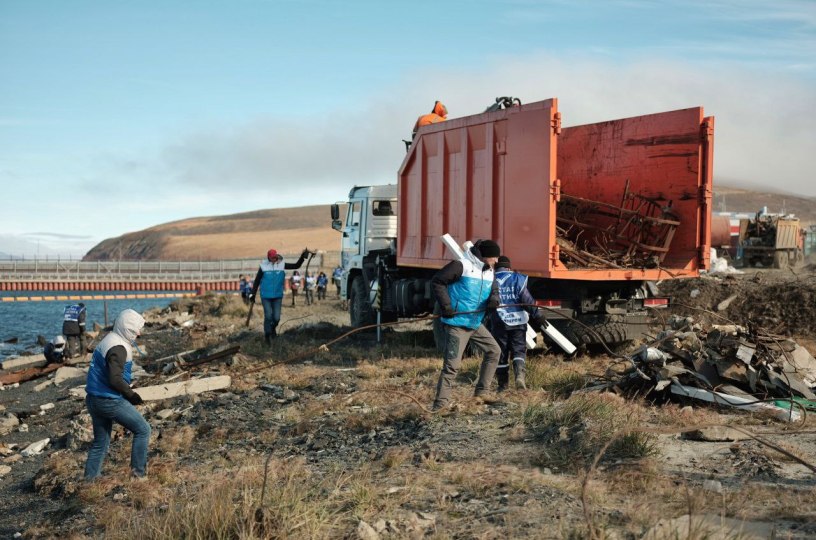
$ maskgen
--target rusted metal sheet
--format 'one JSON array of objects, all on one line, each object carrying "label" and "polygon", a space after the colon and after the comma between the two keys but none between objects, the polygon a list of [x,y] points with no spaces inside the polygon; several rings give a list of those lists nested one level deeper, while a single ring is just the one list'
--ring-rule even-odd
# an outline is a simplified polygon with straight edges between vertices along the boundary
[{"label": "rusted metal sheet", "polygon": [[405,266],[439,267],[450,261],[438,237],[447,232],[460,242],[470,239],[495,239],[505,252],[513,254],[515,264],[530,268],[548,269],[548,245],[554,241],[554,219],[552,193],[555,176],[557,101],[552,99],[450,121],[421,128],[399,172],[399,204],[398,263]]},{"label": "rusted metal sheet", "polygon": [[[695,275],[699,269],[708,267],[710,236],[711,179],[713,143],[713,118],[704,118],[702,107],[688,109],[573,127],[564,128],[558,142],[558,175],[564,194],[617,206],[621,205],[622,195],[629,191],[671,212],[679,223],[658,268],[648,269],[644,275],[657,276],[661,268],[675,275]],[[593,225],[602,228],[611,226],[614,216],[599,218]],[[563,265],[559,262],[553,273],[559,274]]]}]

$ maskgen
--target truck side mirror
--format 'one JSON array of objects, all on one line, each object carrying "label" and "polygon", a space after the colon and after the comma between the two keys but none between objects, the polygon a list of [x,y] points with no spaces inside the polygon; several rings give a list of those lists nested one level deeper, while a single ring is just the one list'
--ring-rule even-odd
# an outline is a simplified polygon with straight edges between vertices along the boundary
[{"label": "truck side mirror", "polygon": [[332,229],[339,231],[342,229],[342,221],[338,219],[334,219],[332,222]]},{"label": "truck side mirror", "polygon": [[[339,205],[337,204],[332,204],[331,207],[331,217],[333,221],[339,220]],[[334,224],[333,227],[334,229]]]}]

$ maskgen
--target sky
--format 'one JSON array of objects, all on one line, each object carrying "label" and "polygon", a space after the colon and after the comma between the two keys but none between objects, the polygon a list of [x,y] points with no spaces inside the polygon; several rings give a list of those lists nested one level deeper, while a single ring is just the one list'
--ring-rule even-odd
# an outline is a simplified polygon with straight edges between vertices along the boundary
[{"label": "sky", "polygon": [[345,198],[352,185],[394,183],[414,121],[440,98],[453,118],[480,112],[499,95],[513,95],[528,103],[557,96],[564,127],[696,106],[716,117],[714,183],[816,196],[816,0],[686,0],[678,2],[642,0],[363,1],[299,0],[174,0],[129,2],[112,0],[0,0],[0,252],[27,256],[78,257],[102,239],[174,220],[271,208],[331,203]]}]

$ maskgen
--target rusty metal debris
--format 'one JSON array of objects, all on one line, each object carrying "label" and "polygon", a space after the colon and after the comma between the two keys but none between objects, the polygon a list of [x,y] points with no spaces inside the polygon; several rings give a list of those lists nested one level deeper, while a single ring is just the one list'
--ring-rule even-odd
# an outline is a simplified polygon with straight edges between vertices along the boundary
[{"label": "rusty metal debris", "polygon": [[648,198],[630,192],[628,181],[619,205],[562,194],[557,213],[557,242],[560,248],[562,262],[569,267],[594,267],[617,268],[637,267],[654,268],[660,265],[668,252],[676,230],[680,223],[678,215],[672,210],[671,205],[663,206]]},{"label": "rusty metal debris", "polygon": [[705,329],[691,317],[675,316],[668,320],[669,327],[658,335],[650,345],[644,345],[627,357],[628,363],[623,370],[612,368],[607,372],[608,383],[591,387],[598,390],[611,389],[621,393],[665,392],[674,395],[752,411],[766,412],[782,420],[797,420],[803,410],[816,410],[816,359],[804,348],[791,339],[766,333],[736,325],[713,325]]}]

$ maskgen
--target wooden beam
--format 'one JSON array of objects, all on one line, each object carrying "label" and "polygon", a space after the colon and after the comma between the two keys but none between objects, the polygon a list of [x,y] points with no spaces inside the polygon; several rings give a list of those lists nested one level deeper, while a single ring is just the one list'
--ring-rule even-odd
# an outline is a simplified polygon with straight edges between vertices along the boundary
[{"label": "wooden beam", "polygon": [[150,386],[142,388],[134,388],[134,391],[145,401],[156,401],[186,395],[198,394],[203,392],[228,388],[231,384],[231,377],[225,375],[174,383]]},{"label": "wooden beam", "polygon": [[5,360],[0,365],[0,373],[8,373],[36,367],[41,367],[46,366],[47,362],[43,354],[36,354],[38,355],[23,356]]},{"label": "wooden beam", "polygon": [[9,384],[20,383],[39,378],[48,374],[56,370],[61,366],[58,364],[52,364],[41,368],[30,368],[0,376],[0,383],[5,384]]}]

